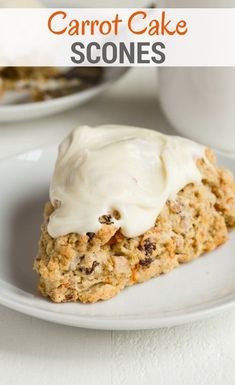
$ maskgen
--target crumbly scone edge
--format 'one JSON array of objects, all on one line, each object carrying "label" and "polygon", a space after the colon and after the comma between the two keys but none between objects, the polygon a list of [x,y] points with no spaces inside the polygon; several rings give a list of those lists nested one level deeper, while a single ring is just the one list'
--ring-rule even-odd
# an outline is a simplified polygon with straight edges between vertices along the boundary
[{"label": "crumbly scone edge", "polygon": [[207,161],[201,159],[197,161],[197,165],[202,175],[202,184],[190,184],[178,193],[176,199],[168,201],[157,219],[154,227],[141,236],[134,238],[126,238],[111,224],[103,224],[101,228],[96,234],[88,233],[82,236],[73,233],[54,239],[47,233],[47,225],[49,217],[54,209],[49,201],[45,206],[41,237],[39,245],[39,252],[34,264],[34,269],[40,274],[39,290],[42,294],[56,302],[80,301],[93,303],[99,300],[105,300],[113,297],[126,287],[169,272],[180,264],[191,261],[223,244],[228,239],[228,230],[235,226],[235,186],[232,174],[228,171],[217,167],[214,153],[207,148],[206,153]]}]

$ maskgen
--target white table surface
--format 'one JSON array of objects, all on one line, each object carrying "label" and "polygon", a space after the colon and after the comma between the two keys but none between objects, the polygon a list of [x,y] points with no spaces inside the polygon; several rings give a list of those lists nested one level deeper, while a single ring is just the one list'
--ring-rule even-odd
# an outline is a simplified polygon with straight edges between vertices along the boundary
[{"label": "white table surface", "polygon": [[[107,385],[141,384],[156,385],[235,385],[235,308],[211,319],[183,326],[149,331],[126,332],[94,331],[56,325],[32,318],[0,306],[0,385],[50,385],[96,384]],[[31,148],[61,140],[67,132],[77,125],[84,124],[93,125],[107,123],[130,124],[155,128],[166,132],[171,130],[160,110],[156,98],[157,83],[155,69],[133,69],[124,78],[99,98],[79,108],[56,117],[40,120],[0,126],[0,159]]]}]

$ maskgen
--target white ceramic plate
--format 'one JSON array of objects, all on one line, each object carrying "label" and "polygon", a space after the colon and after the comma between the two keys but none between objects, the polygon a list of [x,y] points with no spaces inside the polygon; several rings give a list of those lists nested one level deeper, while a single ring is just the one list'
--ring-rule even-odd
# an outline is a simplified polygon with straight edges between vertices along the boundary
[{"label": "white ceramic plate", "polygon": [[[32,270],[33,260],[37,252],[37,246],[42,218],[43,205],[48,197],[48,187],[57,151],[55,147],[37,150],[0,162],[1,195],[0,207],[0,303],[8,307],[33,316],[58,323],[82,327],[100,329],[142,329],[162,327],[184,323],[210,316],[222,310],[235,305],[235,232],[231,232],[230,239],[227,244],[189,264],[183,265],[170,273],[142,284],[125,289],[121,294],[109,301],[90,304],[71,303],[65,304],[54,304],[41,297],[37,292],[36,288],[38,276]],[[228,167],[235,172],[235,160],[219,156],[219,163]]]},{"label": "white ceramic plate", "polygon": [[129,67],[105,67],[104,72],[103,79],[100,84],[94,86],[86,90],[79,92],[66,96],[53,99],[46,101],[32,103],[18,104],[0,105],[0,122],[9,122],[32,119],[43,117],[59,113],[80,105],[93,98],[108,88],[111,84],[119,79],[128,71]]}]

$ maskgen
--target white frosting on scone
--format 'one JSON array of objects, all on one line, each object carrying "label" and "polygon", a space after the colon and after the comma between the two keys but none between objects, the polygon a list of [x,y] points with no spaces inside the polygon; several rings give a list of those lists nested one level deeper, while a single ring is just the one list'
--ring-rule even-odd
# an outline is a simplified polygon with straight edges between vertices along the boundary
[{"label": "white frosting on scone", "polygon": [[156,131],[133,127],[113,125],[92,128],[85,126],[75,129],[61,144],[50,188],[50,198],[55,210],[50,217],[48,227],[49,233],[53,238],[73,232],[83,235],[88,232],[97,232],[105,221],[112,223],[127,237],[139,236],[154,226],[157,217],[168,199],[173,199],[176,194],[189,183],[200,183],[201,175],[196,165],[196,159],[204,157],[205,147],[183,138],[164,135]]}]

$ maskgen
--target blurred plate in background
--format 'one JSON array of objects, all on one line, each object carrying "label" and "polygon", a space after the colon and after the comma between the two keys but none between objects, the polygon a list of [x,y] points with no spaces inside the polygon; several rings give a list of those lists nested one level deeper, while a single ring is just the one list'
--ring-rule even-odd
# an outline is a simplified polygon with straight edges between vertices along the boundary
[{"label": "blurred plate in background", "polygon": [[119,79],[127,72],[129,68],[125,67],[107,67],[103,69],[104,72],[100,83],[89,88],[83,91],[79,91],[75,93],[70,95],[44,101],[39,102],[35,102],[20,104],[0,105],[0,122],[8,122],[38,118],[47,116],[61,112],[72,108],[78,106],[95,97],[108,88],[111,84]]}]

